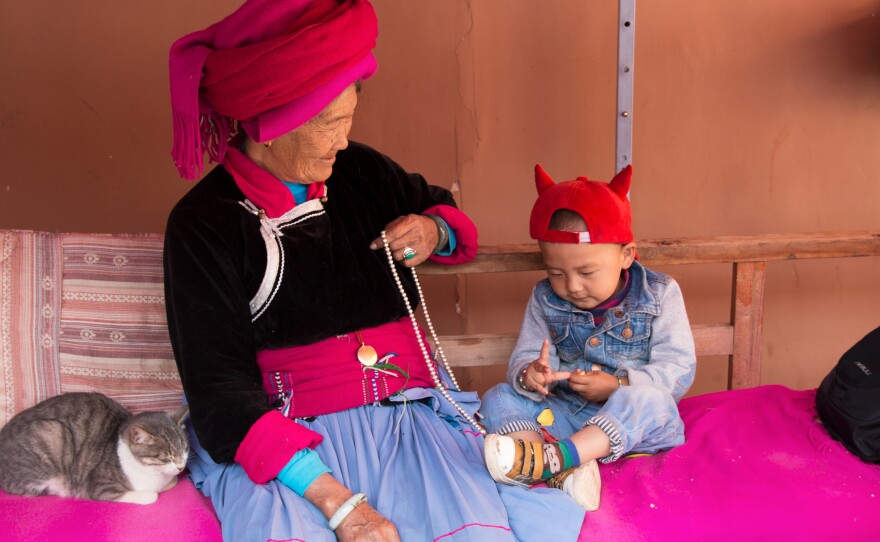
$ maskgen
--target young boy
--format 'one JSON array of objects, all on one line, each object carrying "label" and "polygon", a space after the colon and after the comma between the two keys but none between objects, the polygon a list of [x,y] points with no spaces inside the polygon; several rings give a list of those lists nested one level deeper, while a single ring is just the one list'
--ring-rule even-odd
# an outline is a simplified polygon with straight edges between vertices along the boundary
[{"label": "young boy", "polygon": [[542,481],[565,491],[589,512],[599,507],[600,479],[596,461],[613,462],[626,453],[654,453],[684,443],[684,429],[676,404],[693,382],[695,371],[694,344],[680,289],[672,277],[647,269],[638,262],[631,226],[631,209],[627,198],[633,170],[628,165],[609,184],[582,178],[557,184],[537,165],[535,169],[538,198],[531,212],[530,233],[539,243],[548,277],[536,284],[527,307],[520,335],[507,370],[507,382],[494,387],[485,394],[481,411],[489,434],[484,442],[487,467],[496,482],[528,486]]}]

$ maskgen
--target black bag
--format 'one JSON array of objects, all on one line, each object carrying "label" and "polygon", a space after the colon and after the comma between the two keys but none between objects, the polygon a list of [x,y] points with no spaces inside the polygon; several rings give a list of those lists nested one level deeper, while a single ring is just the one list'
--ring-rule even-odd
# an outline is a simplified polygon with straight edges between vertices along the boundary
[{"label": "black bag", "polygon": [[818,414],[830,434],[851,452],[865,461],[880,464],[880,327],[878,327],[845,352],[837,364],[821,383],[816,394],[816,405]]}]

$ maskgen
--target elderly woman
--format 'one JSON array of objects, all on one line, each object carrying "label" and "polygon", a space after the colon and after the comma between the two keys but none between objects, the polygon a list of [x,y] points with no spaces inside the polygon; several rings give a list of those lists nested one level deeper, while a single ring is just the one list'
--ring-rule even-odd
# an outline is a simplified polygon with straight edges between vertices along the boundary
[{"label": "elderly woman", "polygon": [[220,164],[176,204],[167,223],[165,251],[166,297],[170,335],[191,414],[194,453],[188,465],[194,482],[214,503],[226,540],[450,540],[544,540],[550,531],[561,539],[576,539],[584,512],[560,491],[497,486],[485,470],[475,394],[462,392],[432,356],[411,312],[422,294],[409,269],[428,259],[452,264],[470,260],[476,250],[476,230],[445,189],[434,187],[375,150],[348,140],[360,81],[374,74],[377,25],[373,8],[366,0],[251,0],[221,22],[177,40],[170,52],[175,161],[183,177],[199,177],[204,152]]}]

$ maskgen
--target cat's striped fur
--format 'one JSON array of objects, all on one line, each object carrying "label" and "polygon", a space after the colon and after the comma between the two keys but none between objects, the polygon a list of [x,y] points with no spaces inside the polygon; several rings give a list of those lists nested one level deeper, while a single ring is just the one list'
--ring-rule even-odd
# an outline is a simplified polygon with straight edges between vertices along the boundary
[{"label": "cat's striped fur", "polygon": [[132,415],[120,404],[99,393],[67,393],[46,400],[17,414],[0,431],[0,488],[11,494],[35,496],[47,494],[88,499],[148,504],[156,501],[159,492],[172,488],[187,459],[188,445],[181,419],[186,411],[185,406],[172,414],[161,412],[148,412]]}]

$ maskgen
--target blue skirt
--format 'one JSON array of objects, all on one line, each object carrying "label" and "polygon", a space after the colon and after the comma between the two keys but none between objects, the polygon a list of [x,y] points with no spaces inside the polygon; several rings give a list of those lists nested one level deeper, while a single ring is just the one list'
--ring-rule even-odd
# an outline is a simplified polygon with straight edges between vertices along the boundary
[{"label": "blue skirt", "polygon": [[[577,539],[585,512],[560,490],[545,488],[525,488],[496,484],[486,470],[483,455],[483,437],[467,423],[453,406],[434,389],[412,389],[405,391],[408,401],[396,394],[392,406],[365,406],[298,422],[325,437],[316,450],[335,478],[353,492],[365,492],[370,505],[395,524],[403,542],[441,541],[446,542],[545,541],[551,538],[557,542]],[[221,522],[224,541],[337,541],[324,515],[314,506],[275,479],[264,485],[253,484],[237,463],[215,464],[190,432],[194,450],[188,464],[194,484],[211,500]],[[469,414],[480,406],[475,392],[449,392]]]}]

